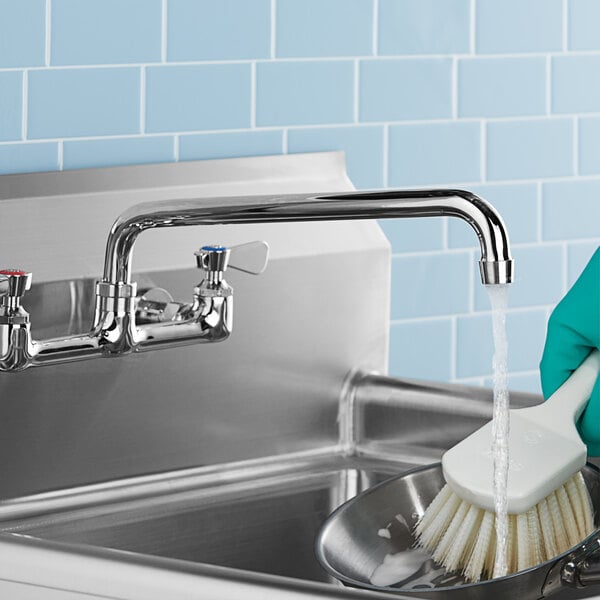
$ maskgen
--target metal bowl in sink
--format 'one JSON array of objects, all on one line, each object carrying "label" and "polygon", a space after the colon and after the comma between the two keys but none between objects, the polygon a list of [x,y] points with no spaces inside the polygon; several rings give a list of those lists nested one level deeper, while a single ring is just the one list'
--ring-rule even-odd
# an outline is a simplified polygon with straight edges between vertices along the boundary
[{"label": "metal bowl in sink", "polygon": [[[598,571],[596,563],[600,558],[595,556],[594,551],[600,544],[600,528],[581,544],[560,556],[530,569],[504,577],[477,583],[468,583],[459,575],[448,574],[427,555],[414,550],[415,540],[412,532],[417,521],[445,483],[440,464],[420,468],[381,483],[351,499],[331,514],[323,526],[317,539],[316,552],[321,565],[333,576],[350,586],[417,597],[444,600],[457,599],[466,600],[488,598],[542,598],[570,585],[577,587],[600,583],[600,578],[594,573]],[[374,585],[371,580],[374,572],[383,562],[387,555],[393,555],[403,573],[403,579],[392,585]],[[600,470],[589,464],[582,471],[592,498],[596,515],[600,512]]]}]

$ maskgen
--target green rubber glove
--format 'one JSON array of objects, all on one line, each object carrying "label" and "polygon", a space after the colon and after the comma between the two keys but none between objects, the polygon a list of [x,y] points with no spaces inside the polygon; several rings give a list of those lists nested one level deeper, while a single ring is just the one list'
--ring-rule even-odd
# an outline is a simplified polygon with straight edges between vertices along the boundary
[{"label": "green rubber glove", "polygon": [[[543,393],[546,400],[560,386],[581,363],[594,348],[600,349],[600,246],[578,279],[566,295],[555,308],[549,320],[545,346],[540,366]],[[578,429],[583,441],[587,444],[589,456],[600,456],[600,377],[596,383],[590,400],[578,423]]]}]

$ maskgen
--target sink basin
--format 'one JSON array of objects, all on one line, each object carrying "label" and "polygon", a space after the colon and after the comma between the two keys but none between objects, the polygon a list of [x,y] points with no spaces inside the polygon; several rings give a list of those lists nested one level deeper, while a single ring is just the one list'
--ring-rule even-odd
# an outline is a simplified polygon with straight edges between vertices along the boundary
[{"label": "sink basin", "polygon": [[[481,424],[489,415],[488,390],[437,384],[415,384],[370,375],[354,393],[354,416],[351,427],[365,436],[357,446],[335,448],[184,470],[62,491],[1,506],[0,578],[26,564],[46,565],[26,574],[38,586],[50,578],[57,589],[68,589],[70,597],[159,598],[192,598],[201,589],[204,597],[285,598],[309,597],[338,598],[390,598],[387,594],[345,588],[322,569],[314,556],[314,540],[325,517],[347,499],[388,477],[438,460],[446,446]],[[589,592],[568,591],[554,596],[563,599],[590,596]],[[527,406],[536,398],[517,394],[512,403]],[[390,432],[406,430],[401,439]],[[418,423],[420,435],[409,435]]]},{"label": "sink basin", "polygon": [[325,517],[340,504],[362,490],[392,475],[413,467],[408,463],[350,457],[316,457],[299,465],[278,465],[277,474],[272,475],[273,465],[265,467],[262,475],[255,474],[260,465],[254,466],[252,479],[222,484],[222,473],[198,486],[171,494],[161,494],[118,503],[109,503],[6,523],[2,530],[66,544],[82,544],[109,549],[126,551],[154,557],[156,565],[163,559],[174,559],[320,582],[331,582],[330,578],[320,567],[314,556],[314,539]]}]

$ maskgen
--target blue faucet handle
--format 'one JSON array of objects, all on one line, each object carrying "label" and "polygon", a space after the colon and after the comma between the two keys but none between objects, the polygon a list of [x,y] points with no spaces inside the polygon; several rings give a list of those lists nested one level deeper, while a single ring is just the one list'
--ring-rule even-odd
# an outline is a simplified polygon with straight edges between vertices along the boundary
[{"label": "blue faucet handle", "polygon": [[263,241],[256,241],[234,246],[230,248],[217,244],[203,246],[199,251],[195,253],[197,261],[198,267],[208,272],[223,272],[229,267],[247,273],[257,275],[263,272],[267,265],[269,254],[269,245]]}]

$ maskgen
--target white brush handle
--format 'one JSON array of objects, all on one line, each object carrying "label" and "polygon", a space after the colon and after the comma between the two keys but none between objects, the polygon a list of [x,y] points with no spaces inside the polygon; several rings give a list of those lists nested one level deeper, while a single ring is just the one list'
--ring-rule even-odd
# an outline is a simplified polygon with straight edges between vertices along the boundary
[{"label": "white brush handle", "polygon": [[569,422],[574,423],[578,419],[590,398],[600,372],[600,354],[599,350],[593,350],[590,354],[562,385],[558,388],[544,404],[540,406],[540,413],[544,413],[544,417],[551,416],[553,422],[560,425]]}]

